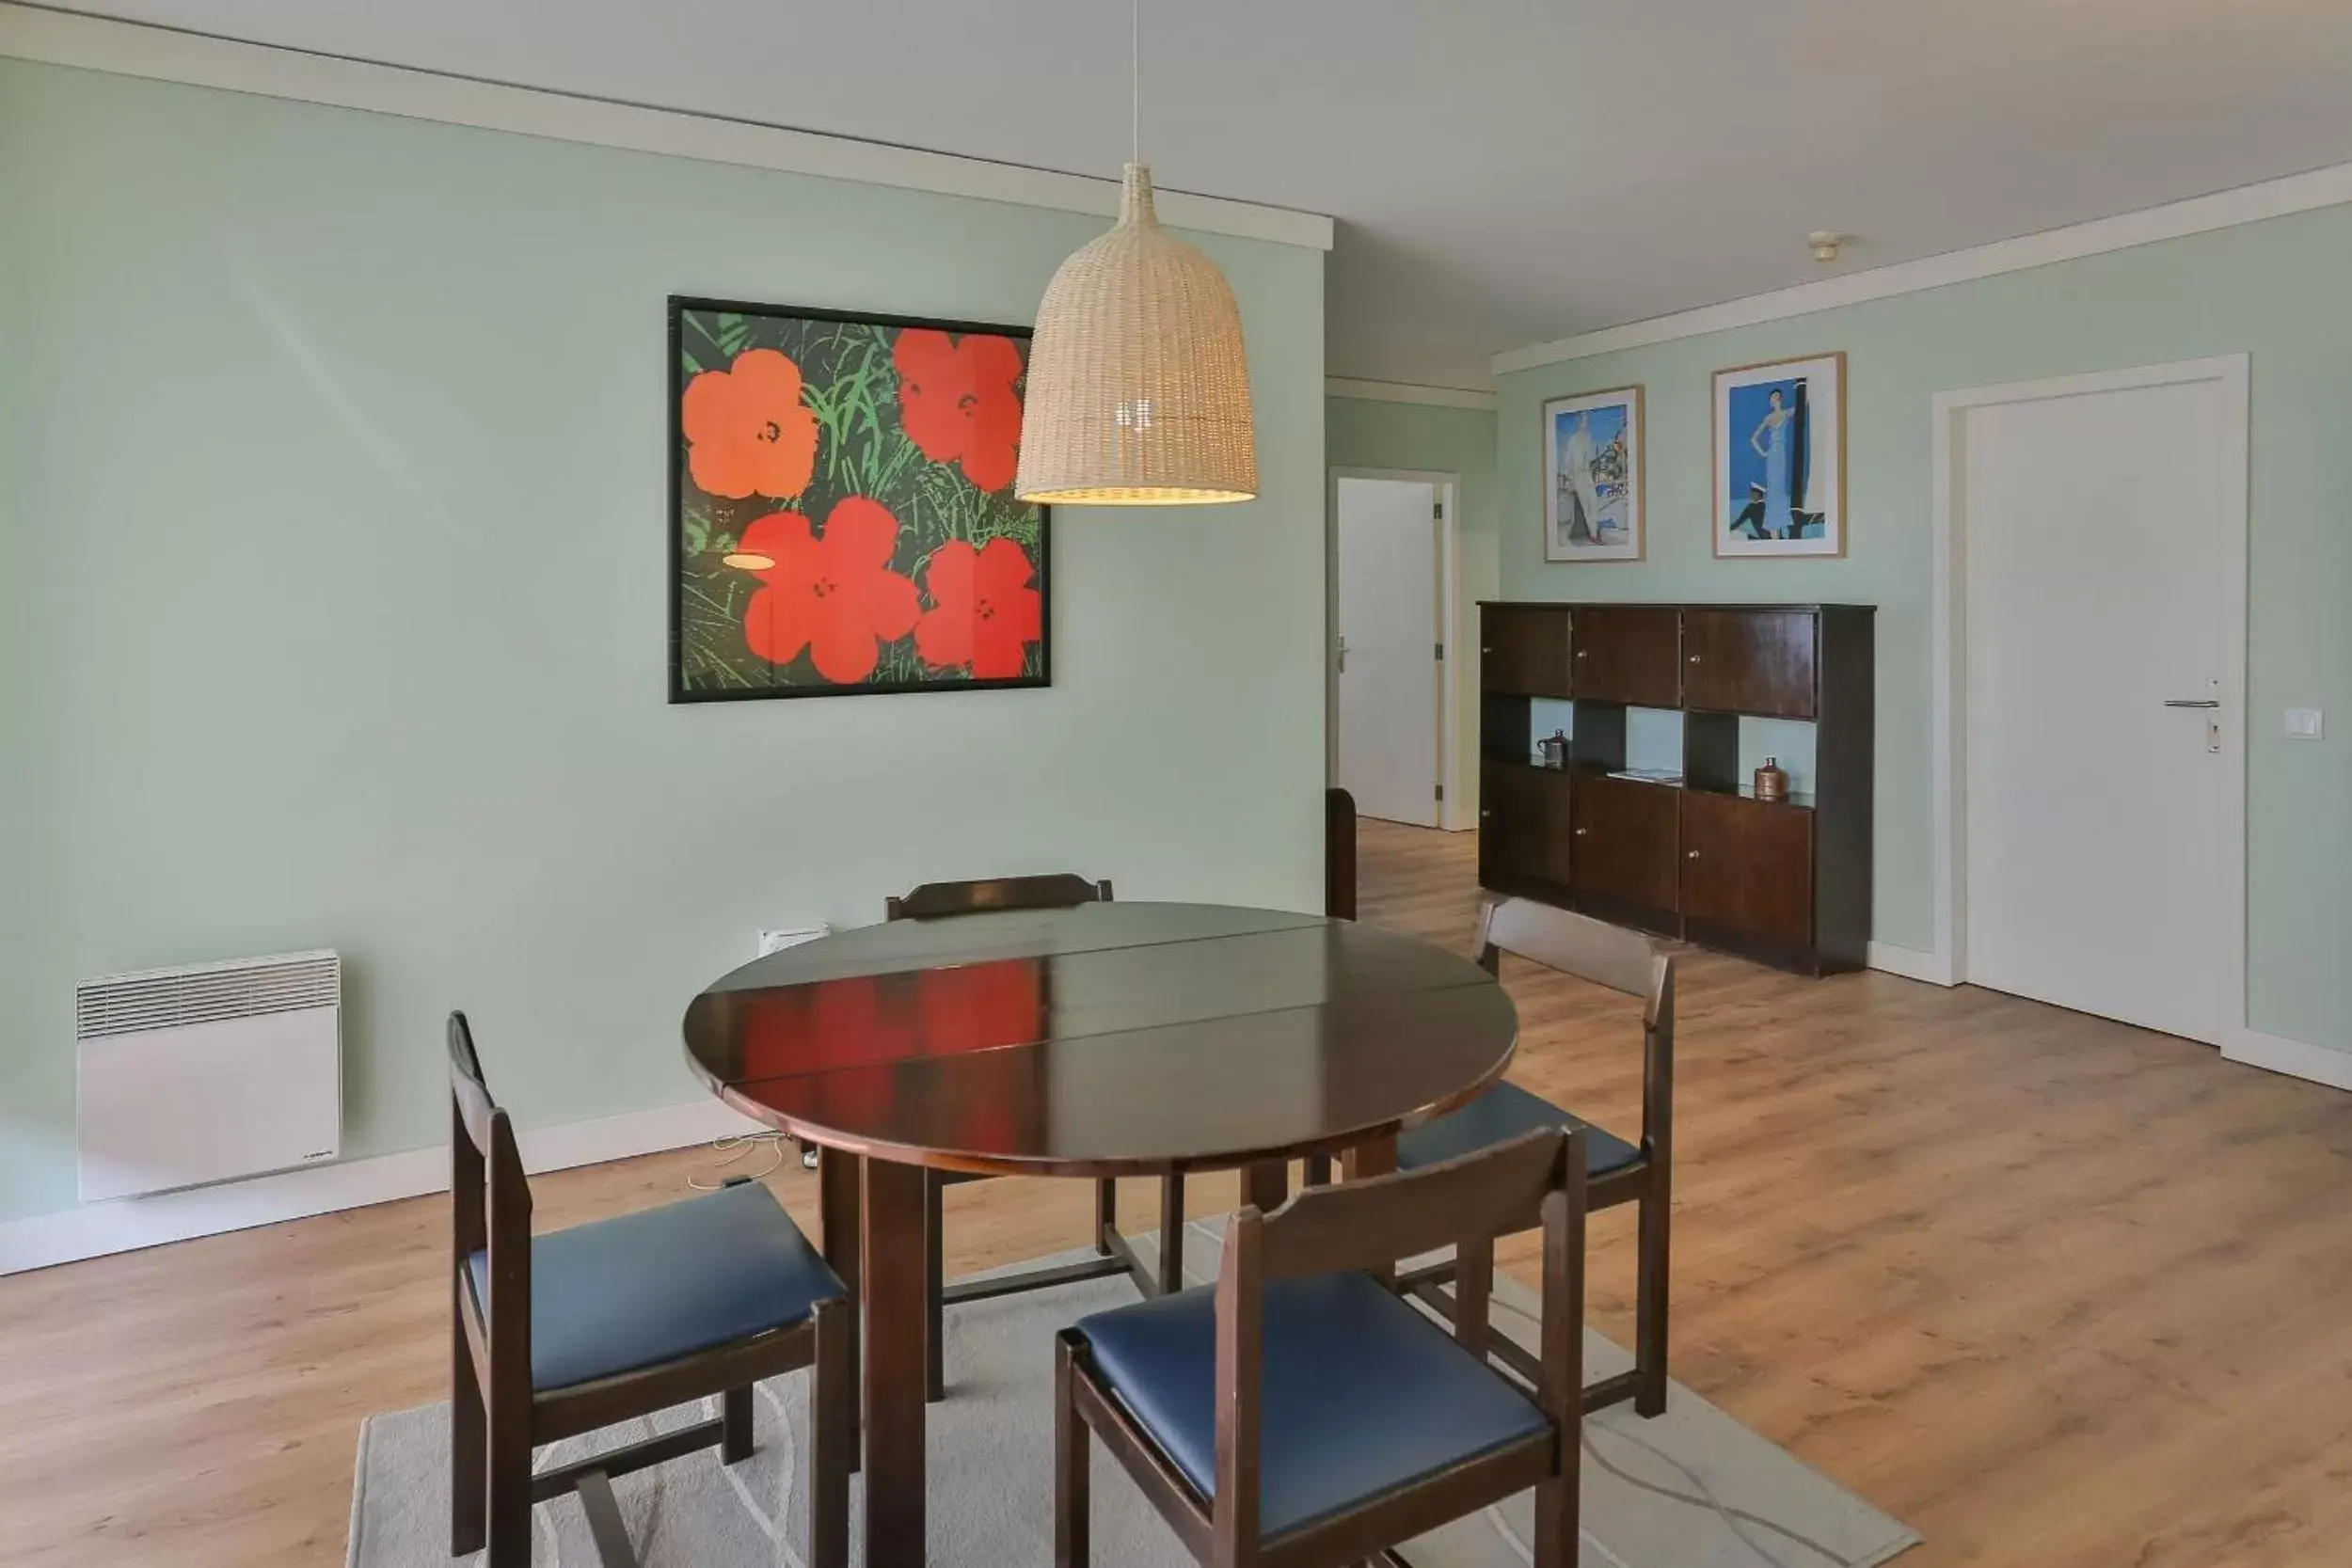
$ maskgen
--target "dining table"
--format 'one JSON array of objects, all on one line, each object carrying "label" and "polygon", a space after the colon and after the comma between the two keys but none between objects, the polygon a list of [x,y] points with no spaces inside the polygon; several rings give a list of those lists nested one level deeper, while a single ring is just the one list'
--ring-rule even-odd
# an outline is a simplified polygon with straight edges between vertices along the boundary
[{"label": "dining table", "polygon": [[[920,1564],[926,1552],[926,1185],[933,1172],[1095,1179],[1242,1171],[1242,1201],[1270,1212],[1285,1199],[1291,1160],[1335,1155],[1348,1179],[1393,1171],[1397,1132],[1467,1101],[1503,1074],[1517,1044],[1517,1010],[1493,975],[1438,944],[1345,919],[1223,905],[1137,901],[891,922],[835,933],[755,959],[714,982],[691,1001],[682,1024],[688,1063],[716,1096],[755,1120],[818,1148],[823,1253],[861,1305],[864,1524],[868,1563]],[[1161,1288],[1139,1264],[1132,1271],[1139,1291]]]}]

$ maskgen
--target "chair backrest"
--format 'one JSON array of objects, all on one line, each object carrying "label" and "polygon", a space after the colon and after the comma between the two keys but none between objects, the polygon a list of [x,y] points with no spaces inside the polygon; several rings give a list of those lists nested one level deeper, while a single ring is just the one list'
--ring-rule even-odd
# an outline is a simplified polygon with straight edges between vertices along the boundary
[{"label": "chair backrest", "polygon": [[[1543,1373],[1536,1402],[1563,1426],[1581,1402],[1586,1153],[1582,1130],[1547,1129],[1423,1169],[1304,1190],[1270,1215],[1247,1207],[1230,1221],[1216,1293],[1217,1474],[1213,1507],[1216,1535],[1237,1560],[1258,1540],[1258,1455],[1263,1285],[1267,1280],[1389,1267],[1398,1260],[1442,1246],[1480,1243],[1542,1225],[1545,1276],[1540,1335]],[[1485,1329],[1464,1316],[1456,1330],[1467,1338]]]},{"label": "chair backrest", "polygon": [[1354,920],[1358,914],[1357,806],[1349,790],[1336,786],[1326,789],[1326,913],[1328,917]]},{"label": "chair backrest", "polygon": [[1645,1024],[1644,1149],[1653,1164],[1663,1167],[1671,1137],[1675,1016],[1675,958],[1640,933],[1531,900],[1507,897],[1483,909],[1477,942],[1480,964],[1498,974],[1500,955],[1505,951],[1643,1001]]},{"label": "chair backrest", "polygon": [[487,1251],[489,1300],[477,1302],[484,1314],[493,1364],[528,1367],[532,1198],[510,1120],[488,1092],[466,1015],[454,1010],[447,1022],[452,1099],[452,1191],[454,1288],[462,1304],[474,1291],[468,1260],[474,1253]]},{"label": "chair backrest", "polygon": [[902,896],[889,897],[885,903],[885,920],[946,918],[985,911],[1067,909],[1098,902],[1112,902],[1112,885],[1109,880],[1093,881],[1073,873],[1053,874],[922,884]]}]

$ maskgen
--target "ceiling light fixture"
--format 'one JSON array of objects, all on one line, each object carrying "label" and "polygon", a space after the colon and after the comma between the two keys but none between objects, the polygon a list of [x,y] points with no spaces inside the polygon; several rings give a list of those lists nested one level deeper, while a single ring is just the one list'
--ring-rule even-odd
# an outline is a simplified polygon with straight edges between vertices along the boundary
[{"label": "ceiling light fixture", "polygon": [[1836,261],[1843,245],[1851,236],[1834,231],[1814,231],[1807,236],[1807,244],[1816,261],[1825,263]]},{"label": "ceiling light fixture", "polygon": [[1031,502],[1108,505],[1177,505],[1247,501],[1258,492],[1252,408],[1239,313],[1228,281],[1206,254],[1164,231],[1155,216],[1151,172],[1139,152],[1139,0],[1131,8],[1131,159],[1126,166],[1117,226],[1064,261],[1048,286],[1038,312],[1030,356],[1016,495]]}]

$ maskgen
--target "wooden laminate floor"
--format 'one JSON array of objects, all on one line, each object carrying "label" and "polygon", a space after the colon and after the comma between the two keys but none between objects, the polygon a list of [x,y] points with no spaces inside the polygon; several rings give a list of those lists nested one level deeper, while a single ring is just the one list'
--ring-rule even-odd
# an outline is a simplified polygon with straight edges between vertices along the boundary
[{"label": "wooden laminate floor", "polygon": [[[2269,1568],[2352,1563],[2352,1098],[2220,1061],[2211,1049],[1970,988],[1948,991],[1876,974],[1810,983],[1715,956],[1692,955],[1681,978],[1673,1368],[1680,1379],[1925,1533],[1905,1568]],[[0,1563],[244,1568],[341,1561],[358,1418],[443,1393],[445,1199],[420,1199],[0,1279]],[[1636,1127],[1638,1047],[1629,1003],[1515,962],[1504,973],[1524,1022],[1517,1079],[1612,1126]],[[1366,918],[1462,944],[1473,911],[1471,839],[1367,822],[1361,865]],[[949,1267],[977,1267],[1073,1244],[1087,1227],[1087,1183],[996,1181],[950,1192]],[[555,1226],[675,1197],[716,1158],[687,1151],[552,1176],[536,1182],[541,1223]],[[1625,1339],[1631,1284],[1629,1212],[1597,1219],[1596,1321]],[[813,1180],[792,1166],[772,1183],[803,1226],[815,1229]],[[1129,1182],[1129,1219],[1145,1227],[1152,1195]],[[1230,1201],[1231,1182],[1201,1181],[1203,1212]],[[1504,1259],[1524,1278],[1533,1250],[1519,1243]]]}]

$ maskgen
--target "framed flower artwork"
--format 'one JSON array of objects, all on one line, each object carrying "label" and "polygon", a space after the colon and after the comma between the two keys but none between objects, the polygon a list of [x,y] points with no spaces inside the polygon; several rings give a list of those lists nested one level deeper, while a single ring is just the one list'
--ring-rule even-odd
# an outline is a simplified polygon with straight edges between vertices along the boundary
[{"label": "framed flower artwork", "polygon": [[670,302],[671,569],[670,699],[673,703],[1049,685],[1048,510],[1014,499],[1029,329],[672,297]]}]

